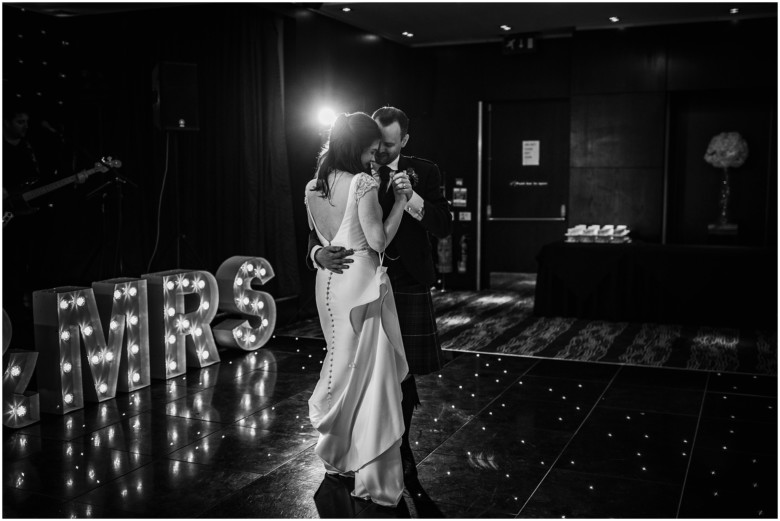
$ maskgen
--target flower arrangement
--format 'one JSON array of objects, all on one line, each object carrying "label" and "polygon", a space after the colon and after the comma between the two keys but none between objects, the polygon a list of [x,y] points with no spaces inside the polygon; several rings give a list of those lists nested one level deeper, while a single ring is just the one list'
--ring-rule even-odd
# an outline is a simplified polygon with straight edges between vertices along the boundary
[{"label": "flower arrangement", "polygon": [[729,168],[742,166],[748,156],[748,146],[746,142],[738,132],[723,132],[713,137],[710,142],[704,158],[705,161],[722,171],[722,175],[720,183],[719,212],[716,228],[724,229],[728,227],[736,227],[729,223],[729,200],[731,192],[729,177]]},{"label": "flower arrangement", "polygon": [[704,157],[705,161],[715,167],[720,168],[730,168],[742,166],[748,156],[748,146],[746,142],[738,132],[723,132],[713,137],[710,142]]},{"label": "flower arrangement", "polygon": [[419,181],[419,179],[418,175],[414,170],[413,168],[408,168],[405,170],[410,180],[411,184],[412,187],[416,186]]}]

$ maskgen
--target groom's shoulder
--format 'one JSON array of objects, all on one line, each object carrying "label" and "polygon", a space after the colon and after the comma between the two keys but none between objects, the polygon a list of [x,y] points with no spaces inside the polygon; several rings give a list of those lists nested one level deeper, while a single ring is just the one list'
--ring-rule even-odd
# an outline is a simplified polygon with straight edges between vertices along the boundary
[{"label": "groom's shoulder", "polygon": [[427,168],[425,169],[433,168],[437,168],[437,165],[433,161],[426,159],[414,156],[403,156],[408,162],[412,164],[413,167],[418,168]]}]

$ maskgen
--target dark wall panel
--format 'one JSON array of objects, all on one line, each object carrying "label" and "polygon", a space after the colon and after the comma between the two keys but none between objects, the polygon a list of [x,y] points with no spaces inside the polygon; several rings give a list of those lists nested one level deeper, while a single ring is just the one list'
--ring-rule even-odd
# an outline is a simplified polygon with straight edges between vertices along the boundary
[{"label": "dark wall panel", "polygon": [[489,272],[511,272],[534,273],[539,269],[536,258],[544,245],[554,241],[563,239],[566,232],[566,222],[492,222],[491,229],[497,238],[503,239],[487,242],[483,253],[483,287],[487,287]]},{"label": "dark wall panel", "polygon": [[637,28],[618,31],[593,31],[576,33],[574,37],[572,64],[572,94],[664,91],[666,82],[666,54],[665,43],[657,28]]},{"label": "dark wall panel", "polygon": [[663,169],[593,168],[573,168],[571,172],[570,188],[571,192],[571,209],[569,221],[572,225],[583,224],[621,224],[630,226],[632,238],[650,242],[660,242],[662,229]]},{"label": "dark wall panel", "polygon": [[581,95],[572,96],[571,149],[571,167],[654,168],[662,168],[664,160],[665,110],[665,93],[630,93],[626,94]]},{"label": "dark wall panel", "polygon": [[675,26],[668,28],[668,90],[674,90],[759,87],[777,87],[777,18],[772,19]]}]

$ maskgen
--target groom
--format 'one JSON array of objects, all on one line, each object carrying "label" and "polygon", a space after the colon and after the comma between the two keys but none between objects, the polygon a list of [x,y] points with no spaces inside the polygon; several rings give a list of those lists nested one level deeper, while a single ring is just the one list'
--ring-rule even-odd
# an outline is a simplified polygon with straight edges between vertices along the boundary
[{"label": "groom", "polygon": [[[420,404],[414,376],[428,374],[442,367],[442,355],[437,333],[430,288],[435,282],[434,260],[428,233],[442,239],[450,234],[452,217],[441,187],[441,177],[437,165],[427,160],[400,154],[409,140],[409,119],[402,110],[392,107],[383,107],[374,112],[372,117],[379,124],[382,136],[372,173],[380,183],[379,200],[385,216],[389,213],[394,201],[393,191],[402,192],[408,196],[407,207],[396,236],[385,252],[385,266],[393,288],[410,375],[401,384],[403,396],[402,405],[405,429],[402,439],[401,452],[406,486],[417,476],[416,466],[409,442],[409,432],[414,408]],[[353,252],[340,247],[320,245],[315,231],[310,234],[307,265],[340,273],[353,261],[347,257]]]}]

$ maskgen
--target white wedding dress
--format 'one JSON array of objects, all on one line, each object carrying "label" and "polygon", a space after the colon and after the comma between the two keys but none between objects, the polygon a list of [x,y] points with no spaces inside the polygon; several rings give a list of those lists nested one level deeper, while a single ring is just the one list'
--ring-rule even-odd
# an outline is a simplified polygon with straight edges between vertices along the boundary
[{"label": "white wedding dress", "polygon": [[315,181],[311,181],[306,188],[307,211],[322,244],[331,244],[354,250],[353,263],[341,275],[325,270],[318,270],[316,281],[316,300],[322,329],[326,339],[328,352],[324,360],[319,380],[309,401],[310,420],[320,434],[316,450],[329,473],[354,474],[355,484],[354,496],[369,499],[383,506],[397,506],[404,488],[402,466],[399,447],[404,428],[401,406],[401,382],[408,372],[393,294],[389,279],[377,253],[370,248],[359,221],[358,206],[362,197],[376,197],[377,182],[368,174],[357,174],[351,179],[344,216],[336,234],[330,241],[322,235],[309,207],[310,198],[321,197],[319,192],[312,191]]}]

